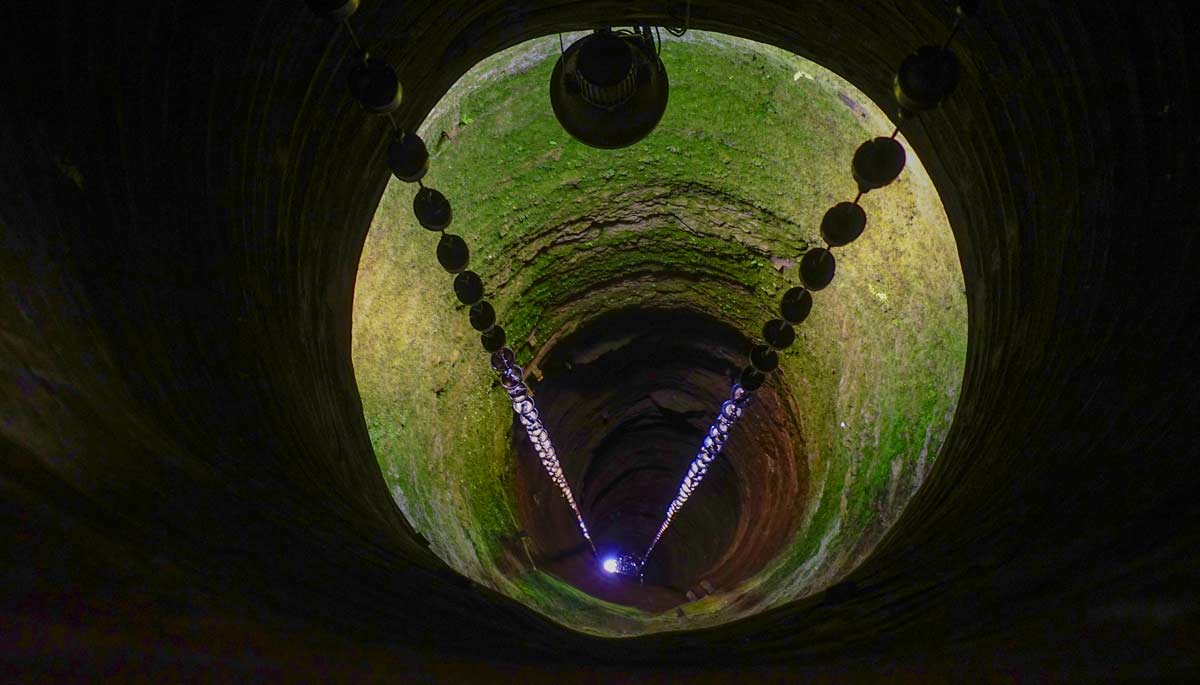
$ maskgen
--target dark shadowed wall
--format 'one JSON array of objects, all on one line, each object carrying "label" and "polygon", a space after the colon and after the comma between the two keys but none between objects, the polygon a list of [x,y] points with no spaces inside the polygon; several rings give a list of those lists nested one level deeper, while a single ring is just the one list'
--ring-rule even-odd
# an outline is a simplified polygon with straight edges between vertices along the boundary
[{"label": "dark shadowed wall", "polygon": [[[958,416],[933,471],[882,545],[847,581],[813,598],[722,628],[614,642],[576,636],[456,577],[418,542],[392,503],[371,453],[350,363],[350,314],[357,257],[385,182],[385,123],[355,108],[342,82],[350,44],[296,1],[255,4],[161,2],[142,8],[60,2],[7,12],[0,159],[0,556],[2,673],[32,680],[49,675],[216,672],[258,678],[316,669],[345,678],[494,675],[562,681],[578,668],[710,670],[714,680],[748,665],[816,674],[951,676],[973,671],[1174,677],[1197,673],[1199,523],[1196,503],[1197,146],[1195,11],[1176,3],[987,2],[958,38],[964,81],[948,105],[906,130],[945,202],[960,249],[969,300],[971,341]],[[369,2],[352,20],[372,52],[398,66],[407,96],[399,119],[415,124],[464,70],[490,53],[533,36],[615,20],[666,21],[667,2],[476,2]],[[943,38],[954,13],[944,3],[697,2],[691,8],[692,26],[773,43],[822,63],[885,103],[894,68],[911,49]]]}]

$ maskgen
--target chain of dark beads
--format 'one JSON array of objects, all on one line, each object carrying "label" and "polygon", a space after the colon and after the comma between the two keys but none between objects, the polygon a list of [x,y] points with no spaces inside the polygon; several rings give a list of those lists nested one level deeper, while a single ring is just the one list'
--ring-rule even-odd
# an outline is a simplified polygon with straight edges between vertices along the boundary
[{"label": "chain of dark beads", "polygon": [[[859,190],[853,201],[839,203],[827,211],[821,221],[820,231],[826,247],[813,247],[802,256],[799,268],[802,285],[787,290],[781,298],[780,317],[767,322],[762,329],[762,342],[751,348],[748,365],[744,367],[704,438],[700,450],[691,463],[675,497],[669,504],[663,521],[640,561],[643,566],[679,511],[706,475],[709,465],[719,456],[733,426],[743,415],[752,395],[779,366],[778,353],[795,342],[795,326],[807,319],[813,307],[812,293],[826,288],[833,280],[836,262],[831,249],[847,245],[862,235],[867,223],[867,215],[859,203],[864,194],[891,184],[903,170],[906,160],[905,148],[895,139],[901,129],[897,126],[889,137],[878,137],[863,143],[855,152],[850,168]],[[942,46],[925,45],[903,61],[892,83],[899,108],[898,119],[903,122],[921,112],[936,108],[957,86],[960,68],[957,57],[948,47],[964,21],[978,9],[978,0],[962,0],[957,7],[955,24]]]},{"label": "chain of dark beads", "polygon": [[392,115],[401,103],[401,85],[395,70],[385,62],[372,57],[363,48],[349,21],[359,5],[359,0],[305,0],[316,14],[343,25],[354,45],[359,57],[348,67],[347,85],[353,98],[368,112],[388,116],[393,133],[387,151],[389,169],[397,179],[420,186],[413,200],[413,212],[422,228],[441,235],[435,251],[437,260],[445,271],[455,276],[453,288],[458,301],[467,306],[470,325],[479,332],[482,346],[491,356],[491,362],[546,472],[561,492],[577,521],[581,533],[595,554],[595,547],[545,426],[540,418],[530,390],[523,380],[523,370],[516,364],[513,350],[506,346],[506,331],[498,324],[495,309],[484,297],[484,284],[479,275],[469,269],[470,251],[466,242],[460,236],[445,232],[454,219],[451,205],[442,193],[424,185],[423,180],[429,169],[429,155],[426,145],[414,131],[401,131]]}]

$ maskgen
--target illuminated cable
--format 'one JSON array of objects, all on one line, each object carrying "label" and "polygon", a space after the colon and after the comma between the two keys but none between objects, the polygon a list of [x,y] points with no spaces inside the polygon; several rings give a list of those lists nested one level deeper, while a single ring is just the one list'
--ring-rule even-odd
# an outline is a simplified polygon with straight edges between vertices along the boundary
[{"label": "illuminated cable", "polygon": [[720,454],[732,428],[743,415],[751,397],[751,393],[739,384],[734,384],[731,390],[730,399],[724,402],[703,441],[700,450],[691,463],[682,481],[677,494],[668,507],[663,521],[640,562],[643,567],[646,561],[680,509],[700,484],[707,472],[709,466]]},{"label": "illuminated cable", "polygon": [[541,420],[535,403],[530,394],[529,389],[524,382],[522,369],[514,363],[514,355],[511,349],[506,347],[492,354],[492,364],[501,377],[501,383],[508,393],[515,413],[525,429],[526,434],[545,470],[553,482],[558,486],[563,497],[573,512],[581,533],[595,554],[596,549],[560,463],[546,427]]}]

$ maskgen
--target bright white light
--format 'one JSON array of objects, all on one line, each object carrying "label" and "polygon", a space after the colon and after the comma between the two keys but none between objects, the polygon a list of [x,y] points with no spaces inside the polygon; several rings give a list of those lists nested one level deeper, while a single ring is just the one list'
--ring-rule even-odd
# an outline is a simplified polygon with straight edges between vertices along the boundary
[{"label": "bright white light", "polygon": [[618,568],[618,561],[614,558],[606,558],[602,564],[602,568],[608,573],[613,574],[617,572]]}]

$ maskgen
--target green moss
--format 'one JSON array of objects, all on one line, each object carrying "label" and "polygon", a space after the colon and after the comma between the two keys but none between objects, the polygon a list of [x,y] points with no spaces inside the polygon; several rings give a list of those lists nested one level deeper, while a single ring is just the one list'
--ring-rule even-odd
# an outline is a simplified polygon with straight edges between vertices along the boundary
[{"label": "green moss", "polygon": [[[931,184],[912,163],[898,182],[863,199],[870,221],[865,237],[839,252],[835,285],[816,295],[816,308],[772,383],[785,383],[795,403],[811,477],[797,536],[767,568],[741,586],[688,605],[683,623],[672,613],[656,616],[597,600],[542,572],[513,550],[518,507],[512,491],[511,414],[477,339],[434,258],[435,237],[410,219],[413,187],[395,182],[387,189],[364,249],[355,302],[353,357],[370,436],[385,479],[406,516],[453,568],[571,627],[608,636],[701,626],[739,617],[746,610],[802,597],[836,580],[877,543],[933,461],[952,417],[966,354],[966,309],[955,247]],[[818,240],[816,227],[827,206],[855,195],[848,162],[861,139],[891,131],[889,123],[851,86],[797,57],[740,40],[692,32],[690,42],[669,41],[663,50],[672,85],[669,109],[658,129],[640,144],[616,152],[590,149],[567,137],[551,113],[544,89],[558,49],[556,38],[533,42],[484,61],[457,85],[421,129],[435,157],[426,184],[444,191],[455,207],[453,228],[471,244],[473,269],[480,273],[522,363],[532,359],[550,337],[603,312],[630,306],[679,307],[710,313],[753,337],[774,314],[780,292],[797,282],[794,269],[778,270]],[[869,112],[863,121],[838,96],[854,98]]]}]

